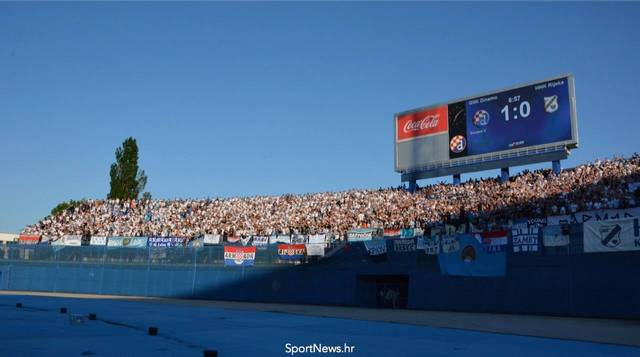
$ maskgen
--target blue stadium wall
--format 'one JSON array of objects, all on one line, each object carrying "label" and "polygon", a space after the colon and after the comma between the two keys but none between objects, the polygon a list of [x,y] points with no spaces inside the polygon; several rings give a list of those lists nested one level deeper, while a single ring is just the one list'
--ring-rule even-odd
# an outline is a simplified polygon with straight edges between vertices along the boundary
[{"label": "blue stadium wall", "polygon": [[376,288],[362,277],[405,277],[408,283],[407,307],[411,309],[533,314],[640,319],[640,252],[616,253],[582,253],[582,228],[577,226],[572,228],[571,243],[569,247],[547,247],[540,256],[507,255],[507,268],[505,277],[474,277],[442,276],[436,256],[429,256],[420,251],[413,253],[394,253],[390,246],[387,261],[372,262],[362,243],[355,243],[347,250],[315,263],[295,265],[285,264],[261,264],[251,267],[226,267],[220,264],[121,264],[0,259],[0,289],[14,290],[170,297],[265,302],[376,307]]}]

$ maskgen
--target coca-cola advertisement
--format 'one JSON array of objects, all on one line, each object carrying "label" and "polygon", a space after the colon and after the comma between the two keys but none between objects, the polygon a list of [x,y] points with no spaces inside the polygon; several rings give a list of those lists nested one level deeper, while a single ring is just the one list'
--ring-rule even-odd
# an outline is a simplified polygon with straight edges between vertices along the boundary
[{"label": "coca-cola advertisement", "polygon": [[448,131],[448,110],[446,105],[438,107],[402,115],[397,116],[397,130],[396,141],[402,141],[442,133]]}]

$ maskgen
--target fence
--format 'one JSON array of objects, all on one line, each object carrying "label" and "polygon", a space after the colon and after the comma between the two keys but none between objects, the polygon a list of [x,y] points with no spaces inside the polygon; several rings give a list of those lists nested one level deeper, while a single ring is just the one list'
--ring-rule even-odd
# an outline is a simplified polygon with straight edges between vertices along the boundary
[{"label": "fence", "polygon": [[257,250],[254,266],[224,266],[223,246],[165,248],[115,248],[103,246],[59,247],[43,245],[23,246],[0,246],[0,288],[18,290],[181,297],[266,302],[364,306],[375,306],[376,284],[393,279],[406,282],[406,300],[409,308],[420,309],[610,317],[640,319],[640,285],[636,284],[640,271],[640,252],[596,253],[583,253],[582,225],[572,225],[569,246],[546,247],[538,254],[518,254],[508,249],[506,275],[497,277],[442,276],[437,257],[423,252],[394,252],[392,239],[387,241],[388,258],[381,262],[373,262],[362,242],[356,242],[332,255],[300,264],[293,264],[280,261],[275,246]]}]

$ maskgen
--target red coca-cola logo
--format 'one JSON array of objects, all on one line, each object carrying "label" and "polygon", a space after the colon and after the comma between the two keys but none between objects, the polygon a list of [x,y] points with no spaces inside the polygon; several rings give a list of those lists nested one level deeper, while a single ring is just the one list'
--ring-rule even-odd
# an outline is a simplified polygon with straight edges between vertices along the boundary
[{"label": "red coca-cola logo", "polygon": [[406,133],[413,131],[417,131],[425,129],[434,128],[438,126],[439,118],[439,113],[434,115],[429,115],[420,120],[415,121],[411,120],[406,123],[403,130]]},{"label": "red coca-cola logo", "polygon": [[436,134],[445,133],[448,129],[448,107],[446,105],[438,107],[407,114],[401,115],[397,117],[397,140],[402,141]]}]

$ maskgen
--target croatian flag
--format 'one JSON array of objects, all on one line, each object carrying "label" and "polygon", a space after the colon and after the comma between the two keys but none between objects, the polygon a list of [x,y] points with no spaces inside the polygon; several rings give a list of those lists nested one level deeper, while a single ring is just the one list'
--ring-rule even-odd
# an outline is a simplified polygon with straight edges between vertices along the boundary
[{"label": "croatian flag", "polygon": [[475,235],[475,237],[478,241],[482,243],[483,249],[486,253],[492,253],[505,252],[508,244],[508,230],[499,230],[501,231],[483,232]]}]

